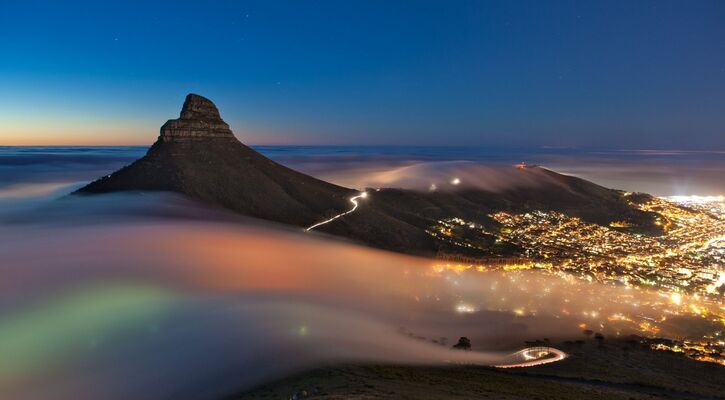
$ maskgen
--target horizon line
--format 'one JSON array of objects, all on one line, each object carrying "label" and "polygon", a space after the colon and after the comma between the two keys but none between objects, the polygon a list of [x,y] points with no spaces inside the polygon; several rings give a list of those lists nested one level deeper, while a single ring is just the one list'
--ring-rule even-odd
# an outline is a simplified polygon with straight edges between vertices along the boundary
[{"label": "horizon line", "polygon": [[[721,149],[688,149],[666,148],[626,148],[604,147],[584,146],[580,147],[576,146],[558,146],[544,145],[527,147],[519,146],[507,146],[493,145],[495,146],[458,144],[453,145],[439,144],[424,144],[420,145],[398,144],[345,144],[289,143],[285,144],[275,143],[243,143],[243,144],[253,147],[265,146],[288,147],[387,147],[410,148],[467,148],[490,149],[531,150],[565,150],[633,152],[650,153],[653,155],[665,155],[664,153],[718,154],[725,154],[725,148]],[[80,144],[76,143],[66,144],[0,144],[0,148],[8,148],[13,147],[17,148],[48,147],[151,147],[155,142],[140,144]]]}]

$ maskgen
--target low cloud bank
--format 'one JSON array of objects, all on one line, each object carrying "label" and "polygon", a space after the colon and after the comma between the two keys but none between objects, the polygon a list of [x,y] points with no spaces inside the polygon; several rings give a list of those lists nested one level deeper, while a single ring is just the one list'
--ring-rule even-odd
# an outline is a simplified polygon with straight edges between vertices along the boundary
[{"label": "low cloud bank", "polygon": [[469,188],[494,192],[558,183],[547,175],[536,169],[528,169],[525,174],[513,166],[489,165],[463,161],[443,161],[439,162],[424,162],[401,166],[379,171],[349,171],[345,177],[338,175],[337,180],[346,180],[355,187],[362,188],[370,187],[379,188],[401,188],[422,191],[442,191]]},{"label": "low cloud bank", "polygon": [[[538,274],[530,271],[462,272],[436,262],[332,242],[263,225],[218,218],[217,222],[173,218],[151,218],[137,211],[167,207],[173,197],[135,196],[136,204],[102,196],[64,201],[62,213],[37,208],[33,219],[0,225],[0,354],[13,362],[0,362],[0,397],[18,399],[148,399],[181,397],[212,398],[302,369],[336,361],[364,361],[410,363],[471,363],[487,365],[505,362],[510,352],[523,346],[524,339],[579,337],[582,314],[603,316],[635,312],[647,316],[655,295]],[[460,335],[471,338],[475,352],[449,350]],[[633,328],[607,323],[602,332],[625,334]],[[179,215],[196,211],[195,205],[176,203]]]}]

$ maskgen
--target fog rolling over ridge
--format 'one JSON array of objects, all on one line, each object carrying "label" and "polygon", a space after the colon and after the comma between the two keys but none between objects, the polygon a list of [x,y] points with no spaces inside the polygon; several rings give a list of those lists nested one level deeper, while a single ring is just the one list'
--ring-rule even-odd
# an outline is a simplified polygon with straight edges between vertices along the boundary
[{"label": "fog rolling over ridge", "polygon": [[[374,196],[318,179],[280,164],[245,145],[236,138],[212,101],[193,93],[187,95],[178,118],[169,120],[160,128],[160,135],[144,156],[107,176],[103,176],[73,192],[78,197],[120,192],[175,192],[213,207],[223,208],[242,215],[320,231],[374,247],[409,254],[432,256],[443,253],[488,256],[499,253],[498,249],[475,247],[462,248],[427,232],[439,220],[456,216],[491,226],[496,224],[491,214],[501,210],[517,212],[533,209],[562,212],[595,224],[623,223],[634,233],[660,234],[663,228],[655,223],[656,214],[640,209],[623,197],[622,193],[576,177],[568,176],[535,166],[522,165],[502,171],[478,166],[479,170],[464,175],[472,181],[467,183],[455,176],[449,183],[461,190],[438,190],[434,181],[426,192],[413,183],[414,189],[376,187]],[[405,175],[400,180],[410,180],[424,171]],[[366,206],[358,208],[357,198],[366,199]]]},{"label": "fog rolling over ridge", "polygon": [[353,185],[362,189],[371,187],[400,188],[426,192],[435,191],[451,191],[471,189],[493,192],[540,187],[550,185],[563,185],[541,170],[532,169],[531,174],[524,175],[510,165],[488,165],[467,161],[438,161],[436,162],[420,162],[375,172],[362,174],[353,180],[352,177],[341,177],[341,180],[350,180]]},{"label": "fog rolling over ridge", "polygon": [[[592,310],[607,313],[627,312],[632,306],[613,301],[623,295],[645,304],[657,295],[539,275],[525,271],[467,274],[441,269],[436,261],[387,253],[343,243],[333,243],[259,224],[241,224],[236,220],[208,222],[162,217],[137,214],[144,209],[161,209],[175,202],[177,215],[199,213],[197,208],[161,194],[148,196],[110,195],[113,201],[105,202],[103,196],[86,199],[60,214],[48,208],[33,208],[34,218],[3,224],[0,230],[0,350],[4,356],[0,368],[0,397],[18,399],[132,398],[147,399],[178,396],[212,398],[323,362],[359,360],[422,363],[500,363],[526,340],[537,337],[578,337],[577,318],[561,315],[560,308],[568,308],[573,315]],[[452,351],[448,348],[460,336],[471,337],[475,352]],[[611,325],[604,332],[626,334],[628,328]],[[672,334],[683,333],[673,324]],[[637,310],[647,316],[647,308]]]},{"label": "fog rolling over ridge", "polygon": [[[623,190],[648,193],[659,196],[688,195],[722,195],[725,184],[725,152],[716,150],[708,151],[670,151],[557,148],[535,148],[527,149],[466,147],[402,147],[388,146],[368,147],[346,146],[256,146],[255,148],[267,156],[286,165],[314,176],[343,186],[361,189],[372,186],[428,187],[435,181],[425,178],[436,177],[436,181],[450,182],[457,170],[474,172],[490,169],[492,174],[523,162],[532,165],[539,165],[557,172],[582,178],[607,187]],[[481,180],[480,185],[490,178],[476,174],[472,182]],[[493,180],[491,189],[510,186]]]}]

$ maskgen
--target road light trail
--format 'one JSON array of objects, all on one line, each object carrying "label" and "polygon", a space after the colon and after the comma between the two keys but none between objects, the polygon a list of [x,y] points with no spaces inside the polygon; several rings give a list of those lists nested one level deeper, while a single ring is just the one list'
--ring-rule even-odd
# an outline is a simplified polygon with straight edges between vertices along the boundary
[{"label": "road light trail", "polygon": [[362,192],[362,193],[349,199],[353,206],[351,209],[343,213],[336,215],[331,218],[321,222],[315,224],[305,229],[305,231],[309,231],[319,226],[324,225],[353,212],[358,208],[358,204],[357,200],[360,198],[367,198],[367,192]]},{"label": "road light trail", "polygon": [[533,356],[529,353],[536,352],[540,353],[542,352],[541,348],[527,348],[513,354],[516,355],[521,355],[525,359],[530,360],[521,363],[497,365],[493,367],[500,368],[509,368],[528,367],[546,364],[560,361],[566,358],[567,354],[560,350],[548,346],[544,351],[547,353],[556,355],[554,357],[542,358],[539,356]]}]

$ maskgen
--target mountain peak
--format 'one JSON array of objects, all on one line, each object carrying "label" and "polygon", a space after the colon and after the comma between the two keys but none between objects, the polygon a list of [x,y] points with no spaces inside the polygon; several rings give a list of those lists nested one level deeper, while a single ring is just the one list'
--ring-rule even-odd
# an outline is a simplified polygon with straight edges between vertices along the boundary
[{"label": "mountain peak", "polygon": [[181,119],[212,120],[221,120],[221,117],[217,108],[211,100],[199,95],[191,93],[187,95],[181,111],[180,117]]},{"label": "mountain peak", "polygon": [[217,108],[212,101],[202,96],[195,94],[188,94],[183,105],[179,119],[169,120],[161,127],[160,139],[164,141],[177,140],[191,140],[209,138],[222,138],[233,139],[234,136],[228,124],[223,121]]}]

